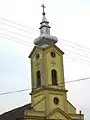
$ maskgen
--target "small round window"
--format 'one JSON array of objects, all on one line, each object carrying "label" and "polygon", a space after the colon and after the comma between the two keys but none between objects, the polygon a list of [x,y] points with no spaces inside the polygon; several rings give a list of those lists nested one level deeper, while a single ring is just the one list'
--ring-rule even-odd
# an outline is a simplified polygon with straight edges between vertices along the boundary
[{"label": "small round window", "polygon": [[55,96],[53,100],[54,104],[58,105],[57,104],[59,103],[59,99],[56,97]]},{"label": "small round window", "polygon": [[55,52],[52,51],[51,54],[52,57],[55,57],[56,56]]},{"label": "small round window", "polygon": [[36,55],[36,59],[39,59],[40,56],[38,52]]}]

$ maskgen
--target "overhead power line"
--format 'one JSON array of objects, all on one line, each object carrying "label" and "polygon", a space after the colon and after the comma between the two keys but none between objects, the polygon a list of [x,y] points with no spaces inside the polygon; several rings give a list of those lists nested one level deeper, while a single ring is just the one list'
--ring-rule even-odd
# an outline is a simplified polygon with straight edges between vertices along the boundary
[{"label": "overhead power line", "polygon": [[59,37],[60,39],[64,41],[72,44],[82,48],[83,49],[89,50],[90,52],[90,48],[88,48],[86,47],[73,42]]},{"label": "overhead power line", "polygon": [[70,54],[66,54],[67,57],[70,57],[70,59],[74,60],[80,63],[90,65],[90,61],[87,61],[83,59],[78,58],[77,60],[77,57],[69,55]]},{"label": "overhead power line", "polygon": [[[7,37],[0,36],[1,38],[5,38],[6,39],[20,44],[22,44],[29,47],[32,43],[30,43],[29,41],[28,42],[25,41],[5,34],[0,33],[0,34],[7,36]],[[90,63],[90,61],[86,61],[87,60],[81,59],[79,58],[77,59],[77,57],[74,56],[71,56],[70,54],[65,54],[66,56],[71,56],[73,58],[78,60],[81,60],[79,62],[81,61],[81,63],[84,63],[85,64],[85,63],[88,63],[88,65],[90,65],[89,63]],[[7,37],[10,37],[13,38],[13,39],[7,38]],[[13,40],[14,39],[14,40]]]},{"label": "overhead power line", "polygon": [[0,19],[6,21],[10,23],[12,23],[16,25],[18,25],[24,28],[28,28],[26,29],[37,31],[36,29],[28,27],[18,23],[14,22],[10,20],[8,20],[4,18],[0,17]]},{"label": "overhead power line", "polygon": [[0,37],[11,41],[14,42],[25,45],[26,46],[30,47],[30,44],[23,43],[20,41],[14,40],[6,37],[0,36]]},{"label": "overhead power line", "polygon": [[[90,61],[85,59],[80,58],[80,56],[78,57],[79,56],[74,56],[75,52],[74,54],[67,53],[64,55],[68,56],[72,56],[70,57],[75,58],[78,60],[88,63],[90,66]],[[78,55],[78,54],[77,53],[77,55]]]},{"label": "overhead power line", "polygon": [[23,90],[12,91],[8,92],[0,93],[0,95],[5,95],[15,93],[22,92],[30,90],[31,89],[21,89]]},{"label": "overhead power line", "polygon": [[[82,48],[82,49],[79,48],[76,48],[77,49],[84,51],[84,52],[88,52],[90,54],[90,48],[87,48],[85,46],[79,45],[80,44],[74,43],[70,41],[69,40],[63,39],[63,38],[59,37],[63,41],[67,42],[67,43],[71,43],[72,44]],[[12,21],[11,20],[8,20],[4,18],[0,18],[1,19],[5,21],[24,27],[24,28],[33,29],[35,31],[35,29],[32,28],[29,28],[29,27],[19,24]],[[21,29],[11,25],[8,25],[9,24],[3,23],[3,22],[0,22],[1,24],[7,25],[11,27],[14,27],[14,28],[24,31],[24,32],[27,32],[30,33],[29,31]],[[89,50],[89,51],[85,51],[84,49]],[[73,48],[72,46],[68,45],[69,46]],[[23,37],[26,37],[26,36],[23,36]],[[16,32],[15,34],[17,34]],[[9,31],[10,32],[10,31]],[[75,47],[74,47],[75,48]]]},{"label": "overhead power line", "polygon": [[66,51],[65,53],[65,55],[67,51],[69,53],[73,54],[73,53],[79,56],[90,59],[90,56],[88,56],[81,54],[78,52],[72,51],[68,49],[65,48],[64,50]]},{"label": "overhead power line", "polygon": [[[24,25],[14,22],[10,20],[8,20],[5,18],[0,17],[0,19],[6,21],[10,23],[12,23],[16,25],[20,26],[24,28],[28,28],[26,29],[37,31],[36,29],[30,28]],[[85,49],[90,51],[90,48],[88,48],[84,46],[78,44],[65,39],[62,39],[64,38],[58,37],[63,41],[64,41],[68,43],[70,43],[77,46],[83,48],[78,50],[83,50],[84,51],[83,49]],[[5,24],[7,23],[0,22],[2,24],[9,25],[7,26],[13,27],[20,30],[30,33],[31,32],[18,28],[11,25]],[[85,51],[85,52],[86,52],[87,51]],[[89,53],[90,53],[90,52],[89,51]]]},{"label": "overhead power line", "polygon": [[81,63],[81,64],[90,65],[89,62],[85,61],[81,59],[77,59],[77,57],[71,56],[67,54],[66,53],[65,58],[69,58],[70,60]]},{"label": "overhead power line", "polygon": [[[31,89],[21,89],[23,90],[12,91],[8,92],[0,93],[0,95],[6,95],[16,93],[20,92],[29,91]],[[67,83],[77,82],[81,81],[90,80],[90,77],[86,77],[88,78],[83,78],[75,80],[68,81],[63,83],[58,83],[59,85],[62,84],[60,85]]]},{"label": "overhead power line", "polygon": [[33,39],[33,38],[25,36],[21,34],[14,32],[10,31],[6,29],[0,28],[0,29],[8,32],[11,33],[18,35],[22,37],[28,38],[29,39]]},{"label": "overhead power line", "polygon": [[[8,20],[5,18],[0,17],[0,19],[8,22],[11,23],[15,24],[28,29],[31,30],[38,31],[36,29],[28,27],[19,23],[14,22],[10,20]],[[84,48],[90,50],[90,48],[88,48],[84,46],[78,44],[70,41],[62,38],[60,37],[59,36],[60,39],[66,42],[73,44],[82,48]]]},{"label": "overhead power line", "polygon": [[[18,33],[13,32],[6,29],[0,28],[0,29],[11,33],[16,34],[22,37],[24,37],[29,39],[33,39],[33,38],[22,35]],[[89,56],[82,55],[79,53],[73,52],[76,54],[84,57],[88,57]],[[4,34],[3,35],[11,37],[15,39],[21,40],[22,39],[15,38],[11,36]],[[67,50],[68,51],[72,52],[73,51]],[[27,40],[26,42],[28,42]],[[2,34],[2,33],[1,32],[1,34]]]},{"label": "overhead power line", "polygon": [[[30,37],[24,36],[24,35],[15,32],[13,32],[6,29],[0,28],[2,30],[21,36],[21,37],[24,37],[29,39],[34,39]],[[73,52],[76,54],[80,55],[80,56],[87,57],[89,56],[81,55],[80,53]],[[68,50],[67,51],[69,51],[73,53],[72,51]],[[18,39],[18,38],[15,38],[15,39]],[[12,36],[10,36],[11,38]],[[4,34],[4,35],[6,35]],[[27,42],[27,41],[26,41]],[[66,49],[65,49],[66,50]],[[90,58],[90,57],[89,58]]]},{"label": "overhead power line", "polygon": [[73,80],[62,83],[58,83],[61,84],[68,83],[77,82],[81,81],[90,80],[90,77],[86,77],[88,78],[84,78]]},{"label": "overhead power line", "polygon": [[[78,46],[73,46],[66,43],[63,44],[67,46],[68,46],[74,49],[74,48],[78,50],[82,51],[86,53],[89,53],[90,55],[90,51],[83,50],[85,49],[83,47],[83,49],[76,47]],[[60,43],[60,42],[61,41],[57,42]]]},{"label": "overhead power line", "polygon": [[[33,39],[34,38],[28,37],[18,33],[20,33],[13,32],[6,29],[0,28],[2,30],[21,36],[21,37],[24,37],[28,39]],[[68,51],[72,52],[72,53],[74,53],[83,57],[86,57],[90,59],[90,57],[81,54],[83,54],[77,53],[74,51],[67,50]],[[16,38],[15,38],[16,39]],[[18,39],[18,38],[17,39]],[[27,41],[26,41],[27,42]],[[66,50],[66,49],[65,50]]]},{"label": "overhead power line", "polygon": [[0,21],[1,24],[6,25],[10,27],[14,28],[27,33],[31,34],[32,33],[26,30],[24,30],[20,28],[14,26],[1,22]]},{"label": "overhead power line", "polygon": [[[14,42],[20,43],[22,44],[22,40],[23,42],[27,42],[27,43],[26,45],[26,43],[23,45],[25,45],[29,46],[27,44],[31,44],[29,41],[25,41],[21,39],[15,38],[17,37],[10,36],[6,34],[4,34],[0,33],[3,35],[10,37],[14,39],[15,39],[19,40]],[[25,37],[29,39],[33,39],[32,38],[22,35],[18,33],[13,32],[6,29],[0,28],[1,29],[9,32],[15,34],[19,35],[23,37]],[[79,48],[74,47],[70,45],[67,45],[66,43],[66,45],[76,49],[83,50],[81,51],[88,52],[86,51]],[[78,53],[74,53],[74,54],[84,57],[86,56],[84,55],[82,55]],[[79,59],[88,63],[90,62],[83,59]],[[86,57],[89,58],[87,55]],[[90,52],[88,50],[89,54]],[[80,46],[79,44],[78,46]],[[7,38],[6,37],[6,39],[7,39]],[[60,37],[60,39],[61,39],[61,38]],[[8,38],[8,40],[9,40],[9,39]],[[67,40],[66,39],[66,41],[67,41]],[[18,41],[19,41],[20,42],[18,42]],[[69,42],[69,41],[68,40],[68,42]],[[72,42],[71,41],[71,43],[72,43]],[[64,43],[64,45],[65,45],[65,44]],[[74,56],[74,58],[75,58],[75,57]]]},{"label": "overhead power line", "polygon": [[17,39],[18,41],[22,42],[22,41],[27,43],[30,44],[32,44],[28,41],[27,41],[14,37],[11,36],[6,34],[0,33],[2,35],[13,38],[13,39]]}]

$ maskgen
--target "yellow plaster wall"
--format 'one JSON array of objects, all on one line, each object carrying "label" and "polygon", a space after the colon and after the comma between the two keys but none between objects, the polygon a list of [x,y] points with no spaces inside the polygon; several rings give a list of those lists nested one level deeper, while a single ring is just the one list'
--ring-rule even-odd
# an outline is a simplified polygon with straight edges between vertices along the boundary
[{"label": "yellow plaster wall", "polygon": [[[56,108],[60,108],[61,109],[67,113],[68,113],[67,102],[67,100],[65,96],[66,96],[66,94],[62,92],[58,91],[52,91],[54,90],[50,91],[49,92],[49,99],[48,97],[49,101],[48,99],[49,105],[49,112]],[[53,100],[55,96],[56,97],[59,99],[59,103],[56,105]]]},{"label": "yellow plaster wall", "polygon": [[55,119],[60,120],[58,119],[63,120],[69,120],[67,118],[58,111],[55,112],[57,113],[55,113],[49,117],[49,119],[53,119],[54,120]]},{"label": "yellow plaster wall", "polygon": [[[62,88],[65,89],[65,85],[59,83],[64,83],[64,75],[63,60],[63,56],[61,52],[59,51],[54,47],[50,47],[45,49],[44,50],[39,48],[36,48],[31,58],[31,63],[32,81],[33,88],[37,88],[37,92],[39,89],[37,87],[36,73],[38,69],[39,71],[40,69],[41,73],[44,73],[43,78],[44,82],[44,86],[46,86],[50,87],[50,86],[55,89],[54,87],[58,88],[59,85],[61,89]],[[37,111],[47,111],[47,113],[51,112],[54,109],[58,107],[59,108],[65,112],[72,113],[76,113],[76,111],[72,105],[68,102],[67,101],[67,96],[65,91],[63,92],[56,90],[56,91],[52,89],[51,90],[47,89],[48,90],[43,90],[43,92],[38,92],[35,94],[31,96],[32,100],[32,105],[34,105],[42,99],[44,99],[33,108]],[[56,86],[52,86],[51,74],[51,70],[54,69],[57,71],[57,81],[58,85]],[[55,105],[53,101],[54,96],[55,97],[58,97],[60,101],[59,101],[58,105]],[[53,51],[55,51],[56,55],[56,57],[54,58],[52,58],[50,53]],[[38,52],[40,55],[40,57],[37,61],[35,55],[37,54]],[[63,118],[63,117],[62,115],[62,119],[65,119],[67,118]],[[53,118],[56,116],[54,115],[52,118]],[[51,63],[54,62],[54,65]],[[45,99],[42,98],[46,97],[45,98]]]},{"label": "yellow plaster wall", "polygon": [[34,95],[32,95],[32,106],[35,105],[34,108],[36,111],[45,111],[45,97],[43,93],[44,92],[40,92]]},{"label": "yellow plaster wall", "polygon": [[[44,77],[43,75],[44,79],[43,79],[44,81],[44,86],[48,86],[48,87],[50,86],[58,88],[58,86],[63,86],[60,88],[64,87],[62,88],[66,87],[62,84],[59,84],[64,82],[64,78],[63,63],[63,56],[61,52],[56,49],[56,48],[51,46],[51,47],[44,49],[45,50],[38,48],[36,48],[33,53],[31,58],[32,64],[32,76],[33,88],[36,88],[37,86],[36,74],[37,70],[40,70],[41,73],[44,72]],[[46,93],[47,98],[46,96],[47,100],[46,100],[47,102],[46,103],[49,104],[45,107],[50,108],[50,111],[55,108],[57,107],[53,102],[53,98],[56,97],[58,97],[60,101],[58,106],[63,110],[66,110],[67,112],[67,107],[66,98],[67,100],[65,93],[66,95],[65,91],[64,94],[59,93],[61,92],[56,92],[55,94],[55,91],[47,95]],[[57,71],[57,81],[58,85],[56,86],[52,86],[51,72],[53,68],[54,69]],[[35,97],[33,95],[32,98],[32,104],[36,104],[36,102],[43,98],[43,95],[39,95]],[[41,102],[40,105],[39,103],[35,109],[38,110],[39,110],[43,109],[43,105],[45,104],[45,101]],[[52,50],[53,51],[56,53],[56,57],[54,59],[51,55]],[[40,54],[40,57],[37,61],[36,56],[37,52],[38,53]],[[52,62],[56,63],[53,66]],[[42,64],[41,65],[42,62],[40,61],[43,61],[43,67]],[[37,89],[38,91],[38,88]]]},{"label": "yellow plaster wall", "polygon": [[[33,82],[32,86],[33,84],[32,88],[37,88],[37,82],[36,77],[36,73],[39,69],[41,72],[41,64],[43,52],[42,49],[36,48],[31,59],[31,65],[32,63],[31,67],[31,71],[32,75],[31,74],[32,78],[32,84]],[[36,54],[39,53],[40,57],[39,59],[36,59]]]},{"label": "yellow plaster wall", "polygon": [[[31,67],[31,71],[32,75],[31,74],[32,78],[32,86],[33,84],[32,88],[36,88],[37,86],[36,73],[39,69],[40,70],[43,81],[44,79],[44,84],[45,86],[50,85],[52,85],[51,74],[52,69],[55,69],[57,72],[57,80],[58,86],[62,86],[60,87],[65,88],[64,84],[60,84],[60,83],[64,83],[64,78],[63,63],[63,57],[62,53],[59,52],[56,48],[51,46],[51,47],[44,49],[45,50],[38,48],[37,47],[33,53],[32,57],[31,58],[31,65],[32,63]],[[56,55],[56,56],[54,59],[51,55],[52,50],[53,51],[55,51]],[[37,60],[36,58],[36,54],[38,53],[40,54],[40,58]],[[54,64],[54,65],[52,64],[53,62]]]},{"label": "yellow plaster wall", "polygon": [[[64,78],[63,65],[63,55],[53,47],[49,47],[51,48],[45,50],[44,53],[44,58],[45,72],[45,76],[47,85],[52,85],[51,76],[51,70],[54,69],[57,71],[57,78],[58,86],[64,86],[63,84],[59,84],[64,82]],[[53,51],[55,51],[56,55],[56,56],[57,57],[53,58],[50,53]],[[54,65],[52,64],[54,61],[55,64]]]},{"label": "yellow plaster wall", "polygon": [[[49,98],[49,102],[50,106],[49,104],[50,108],[50,112],[51,111],[56,108],[59,107],[63,110],[64,108],[63,95],[61,94],[57,95],[59,94],[56,94],[50,93]],[[53,103],[55,102],[53,100],[55,96],[56,97],[59,99],[59,103],[57,105]]]},{"label": "yellow plaster wall", "polygon": [[[64,88],[65,88],[64,84],[59,84],[64,82],[64,78],[63,63],[63,57],[62,53],[60,53],[57,49],[53,47],[48,47],[50,48],[43,49],[45,50],[38,48],[37,47],[33,53],[32,57],[31,58],[31,62],[32,66],[31,64],[32,82],[33,83],[32,86],[33,84],[32,88],[36,88],[37,86],[36,73],[39,69],[41,73],[41,76],[43,76],[44,84],[45,86],[50,85],[52,85],[51,74],[51,70],[54,69],[57,71],[57,80],[58,86],[60,86]],[[57,57],[53,58],[50,53],[53,51],[55,51],[56,55],[56,56]],[[40,55],[40,57],[37,61],[36,57],[36,54],[39,53]],[[53,65],[52,62],[56,63]]]},{"label": "yellow plaster wall", "polygon": [[[45,111],[45,99],[43,99],[43,101],[42,99],[40,103],[39,103],[34,107],[36,111]],[[40,100],[40,99],[39,98],[39,100]],[[38,103],[38,100],[37,101]]]}]

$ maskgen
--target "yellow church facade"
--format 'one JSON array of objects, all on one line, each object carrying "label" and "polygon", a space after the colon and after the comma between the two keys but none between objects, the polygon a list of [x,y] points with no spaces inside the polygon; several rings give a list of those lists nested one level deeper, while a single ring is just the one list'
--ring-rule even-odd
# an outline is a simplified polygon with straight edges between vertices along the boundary
[{"label": "yellow church facade", "polygon": [[50,28],[49,23],[46,19],[44,9],[44,4],[43,7],[43,18],[41,23],[40,32],[40,36],[34,40],[35,47],[33,49],[29,56],[29,57],[31,60],[31,78],[32,90],[30,94],[31,96],[31,109],[29,110],[25,110],[24,113],[24,119],[27,120],[40,120],[49,119],[56,120],[54,119],[61,120],[84,120],[84,116],[81,112],[78,114],[76,113],[76,109],[67,99],[67,94],[68,90],[65,89],[64,70],[63,62],[63,58],[64,52],[58,48],[55,44],[58,40],[56,37],[50,35]]}]

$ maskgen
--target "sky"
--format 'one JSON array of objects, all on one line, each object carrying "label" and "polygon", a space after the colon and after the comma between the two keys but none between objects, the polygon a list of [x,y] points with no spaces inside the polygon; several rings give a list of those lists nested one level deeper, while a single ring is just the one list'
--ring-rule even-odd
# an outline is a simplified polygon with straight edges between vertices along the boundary
[{"label": "sky", "polygon": [[[33,44],[34,39],[40,35],[39,31],[40,23],[42,19],[42,10],[41,5],[45,3],[46,9],[45,7],[46,16],[47,20],[51,23],[49,23],[51,27],[51,35],[56,36],[58,37],[58,41],[57,46],[64,51],[64,71],[65,81],[67,82],[68,81],[75,80],[83,78],[89,78],[90,76],[90,20],[90,1],[88,0],[32,0],[0,0],[0,94],[3,93],[7,92],[20,90],[25,89],[30,89],[30,91],[19,92],[17,93],[5,95],[0,95],[0,114],[1,114],[14,108],[30,103],[30,98],[29,94],[31,90],[31,85],[30,60],[28,57],[34,46],[34,42]],[[90,86],[90,79],[85,79],[87,80],[76,82],[70,83],[66,83],[66,87],[68,90],[67,96],[69,101],[77,108],[77,112],[78,114],[80,110],[85,114],[85,119],[90,119],[90,113],[89,115],[90,107],[90,95],[89,93],[90,89],[89,84]]]}]

